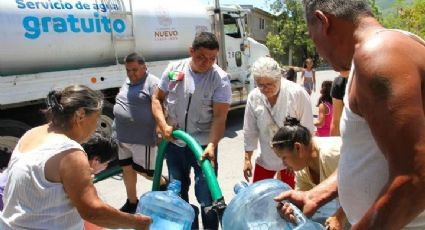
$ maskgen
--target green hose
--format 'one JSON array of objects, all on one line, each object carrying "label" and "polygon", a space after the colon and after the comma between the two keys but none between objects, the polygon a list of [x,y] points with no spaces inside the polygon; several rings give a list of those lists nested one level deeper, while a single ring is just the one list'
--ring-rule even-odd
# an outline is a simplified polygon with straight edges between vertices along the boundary
[{"label": "green hose", "polygon": [[122,172],[122,168],[119,166],[115,166],[115,167],[105,170],[100,173],[94,176],[93,183],[96,183],[103,180],[116,175]]},{"label": "green hose", "polygon": [[160,180],[162,176],[163,161],[165,157],[165,150],[168,144],[168,142],[164,140],[160,143],[160,144],[157,151],[157,155],[156,157],[154,174],[153,178],[152,191],[158,191],[159,189],[160,184]]},{"label": "green hose", "polygon": [[[200,145],[188,134],[181,130],[175,130],[172,134],[174,138],[183,140],[192,151],[194,153],[197,160],[200,165],[203,172],[205,176],[209,190],[214,201],[222,200],[223,196],[220,188],[215,174],[211,164],[209,160],[201,160],[201,156],[203,151]],[[159,187],[162,170],[163,162],[165,155],[165,150],[168,143],[167,141],[163,140],[159,146],[156,160],[153,180],[152,191],[158,191]]]}]

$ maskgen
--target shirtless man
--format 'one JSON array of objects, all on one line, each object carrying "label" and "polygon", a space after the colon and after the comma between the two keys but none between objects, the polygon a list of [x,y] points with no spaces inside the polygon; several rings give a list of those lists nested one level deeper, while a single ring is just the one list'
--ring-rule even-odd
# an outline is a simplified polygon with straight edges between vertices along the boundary
[{"label": "shirtless man", "polygon": [[[280,194],[275,200],[279,202],[287,198],[302,208],[307,215],[311,215],[317,208],[338,195],[353,229],[425,229],[425,118],[424,114],[425,100],[425,42],[418,37],[404,32],[386,29],[373,17],[366,0],[303,0],[309,32],[320,55],[330,63],[336,71],[351,70],[344,102],[344,109],[341,121],[342,148],[338,171],[326,181],[308,192],[288,192]],[[288,205],[279,205],[280,213],[290,219],[294,218]]]}]

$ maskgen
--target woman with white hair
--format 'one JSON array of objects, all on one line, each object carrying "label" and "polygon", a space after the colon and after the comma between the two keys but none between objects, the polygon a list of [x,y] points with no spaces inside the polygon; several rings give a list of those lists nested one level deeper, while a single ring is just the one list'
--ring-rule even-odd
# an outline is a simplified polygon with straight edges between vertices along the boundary
[{"label": "woman with white hair", "polygon": [[252,165],[251,160],[253,153],[257,148],[258,141],[260,146],[258,157],[256,161],[253,176],[253,183],[259,180],[273,178],[277,172],[281,172],[281,180],[294,188],[294,176],[291,170],[287,169],[279,158],[274,153],[270,144],[272,138],[277,130],[282,127],[287,116],[294,117],[301,121],[302,125],[308,128],[310,132],[314,132],[313,118],[310,97],[302,87],[292,82],[282,78],[280,66],[275,60],[269,57],[261,57],[252,66],[251,72],[257,87],[249,93],[245,110],[244,123],[243,127],[244,131],[244,145],[245,151],[244,170],[243,168],[245,178],[248,182],[252,174]]}]

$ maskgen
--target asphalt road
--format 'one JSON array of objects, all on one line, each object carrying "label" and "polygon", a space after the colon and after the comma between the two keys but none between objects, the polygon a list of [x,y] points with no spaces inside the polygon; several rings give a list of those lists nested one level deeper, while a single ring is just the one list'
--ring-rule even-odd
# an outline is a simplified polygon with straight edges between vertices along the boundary
[{"label": "asphalt road", "polygon": [[[233,192],[233,186],[239,181],[244,180],[242,169],[243,169],[244,150],[243,145],[243,133],[242,129],[243,123],[244,109],[238,109],[229,112],[225,134],[225,136],[220,143],[218,149],[219,156],[218,157],[219,166],[218,181],[227,205],[234,195]],[[115,208],[119,208],[125,203],[126,195],[124,184],[120,176],[116,176],[95,184],[99,194],[105,201]],[[321,82],[325,80],[333,80],[337,75],[337,73],[333,71],[321,71],[316,73],[317,85],[316,91],[311,96],[313,114],[317,114],[317,109],[315,106],[318,100]],[[151,190],[152,182],[138,175],[138,185],[137,183],[138,194],[140,195]],[[192,183],[190,192],[190,203],[197,204],[193,189],[193,183]],[[166,165],[164,161],[164,167],[163,174],[167,175]],[[300,81],[300,75],[298,72],[298,81]]]}]

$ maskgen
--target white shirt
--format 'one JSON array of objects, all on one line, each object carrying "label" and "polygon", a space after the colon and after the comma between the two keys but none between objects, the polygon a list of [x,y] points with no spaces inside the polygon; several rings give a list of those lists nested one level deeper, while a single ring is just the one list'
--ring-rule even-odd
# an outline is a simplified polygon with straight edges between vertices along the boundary
[{"label": "white shirt", "polygon": [[56,183],[48,181],[45,177],[45,172],[44,168],[47,161],[56,155],[70,149],[84,150],[77,142],[67,138],[59,138],[56,140],[45,143],[34,149],[28,152],[22,153],[18,150],[19,143],[12,154],[9,166],[6,172],[8,176],[8,181],[5,188],[3,197],[4,205],[4,209],[0,216],[0,229],[4,230],[9,229],[33,229],[46,230],[48,229],[79,230],[83,229],[83,221],[78,212],[71,202],[65,191],[62,183]]},{"label": "white shirt", "polygon": [[310,70],[305,69],[304,72],[304,77],[307,78],[312,78],[313,76],[313,74],[314,70],[308,71]]},{"label": "white shirt", "polygon": [[[350,109],[348,97],[351,83],[354,64],[352,64],[352,69],[347,84],[344,99],[344,107],[341,119],[340,127],[342,140],[341,155],[338,167],[338,189],[339,199],[349,221],[352,225],[357,223],[365,214],[375,201],[380,194],[382,189],[388,181],[389,173],[388,162],[376,143],[366,119],[356,114]],[[403,229],[421,230],[425,229],[425,211],[424,211],[416,217],[406,226]]]},{"label": "white shirt", "polygon": [[[282,170],[286,168],[283,164],[280,158],[277,157],[270,146],[271,139],[273,138],[271,131],[283,126],[285,119],[288,115],[296,118],[300,121],[302,125],[309,129],[312,134],[314,130],[312,110],[310,98],[306,91],[299,85],[285,79],[281,79],[281,88],[276,103],[272,108],[265,96],[257,87],[249,93],[245,111],[243,131],[244,129],[244,145],[245,151],[252,151],[257,150],[258,140],[260,144],[259,156],[255,162],[267,170],[276,171]],[[274,126],[276,121],[278,127]],[[270,114],[274,117],[274,122]]]}]

